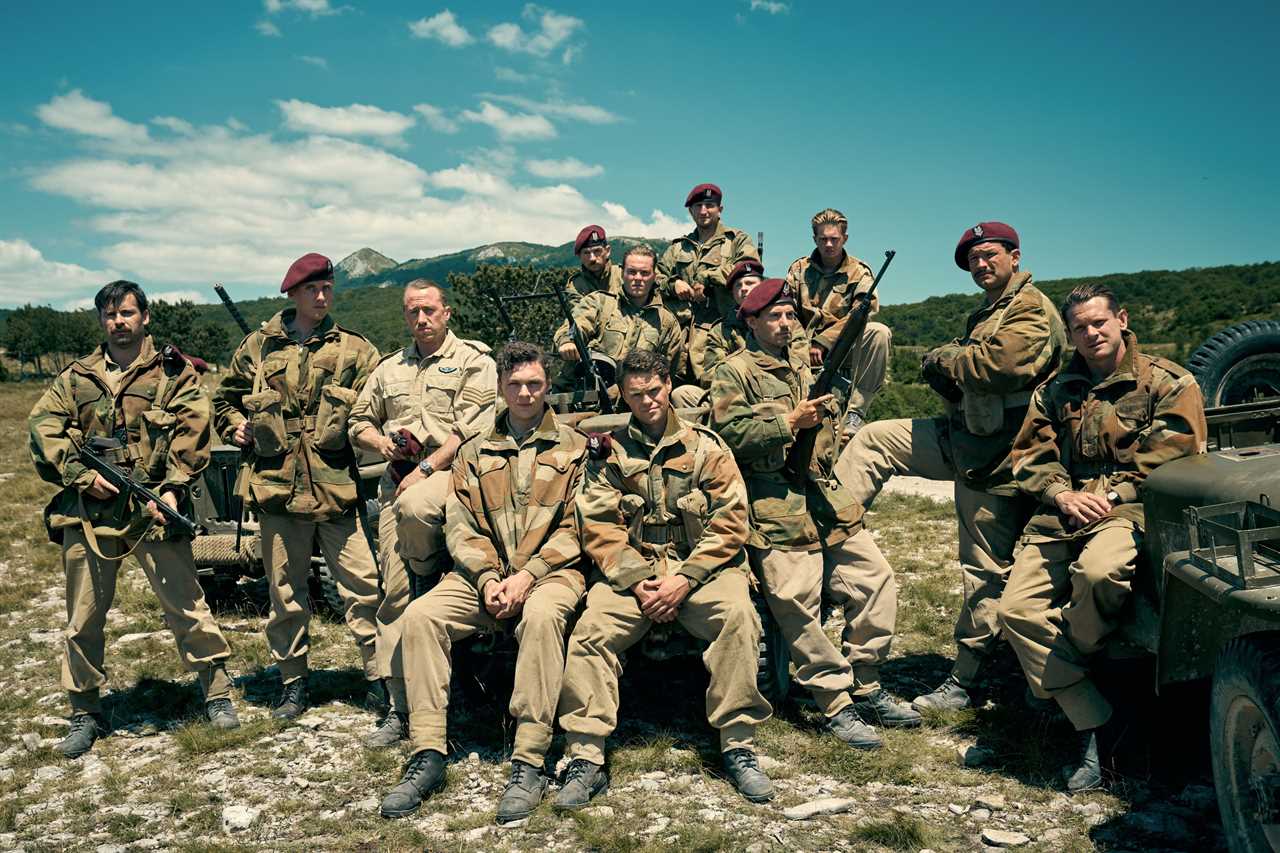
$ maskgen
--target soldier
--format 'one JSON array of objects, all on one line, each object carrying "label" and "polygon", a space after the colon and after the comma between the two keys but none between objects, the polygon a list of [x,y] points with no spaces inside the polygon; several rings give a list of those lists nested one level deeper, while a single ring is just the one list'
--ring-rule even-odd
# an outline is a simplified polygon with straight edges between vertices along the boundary
[{"label": "soldier", "polygon": [[[855,297],[868,291],[874,282],[874,276],[869,266],[846,252],[848,220],[840,211],[828,207],[812,217],[811,224],[816,250],[808,256],[797,259],[789,268],[786,279],[799,298],[800,315],[806,320],[810,366],[816,369],[824,363],[827,354],[845,326]],[[861,428],[872,400],[884,383],[890,350],[891,334],[888,327],[879,322],[868,322],[860,340],[855,343],[848,361],[850,389],[846,406],[846,441]],[[878,311],[878,296],[871,296],[871,317]]]},{"label": "soldier", "polygon": [[1079,285],[1066,297],[1061,310],[1077,353],[1061,373],[1037,389],[1012,450],[1013,470],[1019,487],[1042,504],[1026,529],[999,607],[1000,621],[1036,696],[1055,699],[1081,736],[1081,758],[1067,784],[1072,793],[1101,787],[1113,708],[1089,677],[1089,657],[1100,651],[1119,622],[1143,544],[1145,522],[1139,488],[1149,473],[1170,460],[1203,452],[1207,431],[1201,394],[1192,376],[1172,362],[1142,353],[1112,290],[1101,284]]},{"label": "soldier", "polygon": [[[831,395],[807,399],[813,378],[804,355],[791,349],[791,337],[798,329],[795,297],[782,279],[766,279],[754,288],[740,306],[738,315],[752,333],[747,347],[718,365],[710,394],[712,427],[725,439],[743,469],[751,505],[752,526],[748,552],[768,604],[790,646],[799,684],[811,691],[833,734],[854,748],[871,749],[882,745],[878,734],[863,721],[864,716],[889,726],[918,726],[921,716],[880,688],[877,669],[887,659],[896,619],[896,584],[891,570],[860,525],[861,509],[831,475],[840,425],[832,418]],[[799,430],[822,425],[811,467],[802,483],[790,479],[785,469],[787,454]],[[843,658],[822,630],[820,614],[825,575],[826,593],[844,611]]]},{"label": "soldier", "polygon": [[772,783],[759,767],[753,747],[754,729],[770,717],[772,709],[756,687],[756,664],[761,625],[750,596],[743,546],[747,538],[747,495],[731,452],[713,432],[681,420],[670,407],[671,378],[667,361],[656,353],[633,349],[620,365],[619,386],[632,415],[627,424],[596,438],[577,507],[583,547],[604,576],[590,587],[586,608],[571,636],[559,711],[569,765],[555,803],[559,809],[579,809],[607,788],[605,740],[616,727],[622,654],[646,635],[652,625],[676,622],[709,645],[702,658],[711,677],[705,700],[708,720],[718,730],[725,769],[740,792],[751,802],[768,802],[774,795]]},{"label": "soldier", "polygon": [[580,268],[565,283],[564,290],[571,307],[575,306],[585,297],[596,292],[606,292],[619,296],[623,294],[622,269],[611,262],[611,248],[604,228],[597,225],[589,225],[580,230],[574,242],[574,252],[581,262]]},{"label": "soldier", "polygon": [[411,598],[409,571],[425,581],[435,576],[448,561],[444,538],[445,505],[450,485],[450,468],[463,441],[492,430],[497,386],[496,369],[487,344],[458,338],[448,328],[451,311],[441,286],[422,278],[406,284],[403,300],[405,320],[415,342],[383,358],[369,377],[351,412],[349,434],[354,444],[377,451],[389,464],[379,486],[378,551],[384,585],[376,617],[376,656],[379,676],[386,679],[392,709],[365,742],[370,747],[389,746],[408,736],[408,701],[405,692],[400,619]]},{"label": "soldier", "polygon": [[958,709],[970,706],[985,662],[1000,638],[997,608],[1019,534],[1030,515],[1030,503],[1013,482],[1009,452],[1034,388],[1057,371],[1067,341],[1057,309],[1031,282],[1031,274],[1021,270],[1018,234],[1005,223],[983,222],[963,232],[953,258],[985,293],[984,303],[967,318],[965,336],[926,353],[921,374],[947,401],[949,414],[939,418],[881,420],[865,426],[842,451],[836,475],[863,507],[869,506],[891,475],[903,474],[955,481],[954,494],[959,530],[959,555],[963,584],[963,601],[954,631],[958,653],[951,673],[940,687],[912,702],[918,709]]},{"label": "soldier", "polygon": [[172,506],[190,515],[189,487],[210,461],[209,402],[190,363],[171,345],[158,351],[147,331],[149,316],[145,292],[134,282],[114,281],[101,288],[94,301],[106,341],[93,354],[76,360],[56,378],[29,414],[30,452],[40,478],[60,488],[44,510],[51,541],[60,544],[67,587],[67,615],[61,683],[68,692],[72,713],[69,735],[54,747],[67,758],[81,757],[107,729],[98,692],[106,682],[104,628],[123,557],[132,554],[142,567],[157,597],[185,668],[197,672],[209,721],[218,729],[233,729],[240,725],[231,699],[231,681],[224,667],[230,651],[206,604],[197,576],[189,539],[166,529],[166,521],[153,504],[139,505],[79,459],[81,450],[92,438],[120,438],[125,446],[101,452]]},{"label": "soldier", "polygon": [[724,226],[721,222],[723,194],[717,185],[705,183],[692,188],[684,203],[696,227],[694,231],[673,241],[657,265],[657,280],[659,288],[688,334],[687,347],[677,372],[685,382],[706,387],[710,381],[704,381],[706,336],[711,326],[728,310],[733,309],[733,300],[726,286],[727,277],[738,262],[746,258],[760,260],[755,245],[745,231]]},{"label": "soldier", "polygon": [[538,347],[520,341],[506,344],[497,357],[499,386],[506,408],[488,435],[467,443],[454,461],[447,510],[447,545],[456,567],[424,596],[414,600],[402,618],[413,753],[400,783],[383,798],[381,815],[400,818],[417,810],[424,798],[443,787],[445,779],[446,723],[453,644],[480,631],[514,631],[519,648],[509,711],[517,721],[510,779],[497,810],[499,824],[529,816],[541,800],[548,782],[542,771],[550,742],[564,666],[565,629],[585,590],[573,507],[586,454],[586,436],[560,423],[544,401],[548,387],[546,357]]},{"label": "soldier", "polygon": [[357,519],[358,487],[355,456],[346,432],[351,406],[380,357],[376,348],[362,336],[336,324],[330,315],[333,299],[333,265],[327,257],[312,252],[292,263],[280,286],[294,306],[281,311],[241,341],[213,397],[216,430],[226,442],[252,450],[246,497],[259,518],[263,560],[272,608],[264,632],[284,685],[271,716],[289,721],[308,708],[307,676],[311,609],[308,590],[314,542],[318,539],[321,553],[333,573],[345,605],[345,620],[360,652],[371,707],[385,706],[385,693],[378,674],[375,655],[375,615],[378,604],[378,575],[369,543]]}]

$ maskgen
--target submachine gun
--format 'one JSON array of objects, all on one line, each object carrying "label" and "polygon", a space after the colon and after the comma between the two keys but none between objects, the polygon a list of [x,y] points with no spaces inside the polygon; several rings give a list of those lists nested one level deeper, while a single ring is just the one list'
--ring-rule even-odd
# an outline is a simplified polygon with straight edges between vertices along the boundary
[{"label": "submachine gun", "polygon": [[[883,276],[896,254],[895,250],[886,250],[885,260],[869,289],[855,297],[855,304],[848,317],[846,325],[825,358],[823,369],[809,391],[808,399],[812,400],[830,393],[845,368],[845,363],[855,343],[861,339],[869,318],[874,294]],[[819,433],[823,425],[821,421],[816,425],[802,429],[797,436],[788,454],[785,467],[788,476],[793,482],[800,483],[807,478]]]},{"label": "submachine gun", "polygon": [[98,436],[90,439],[79,450],[79,457],[86,467],[94,471],[123,494],[143,505],[151,501],[166,520],[167,526],[189,537],[196,536],[196,523],[172,507],[157,493],[136,480],[131,473],[108,460],[103,454],[121,451],[126,446],[119,438]]},{"label": "submachine gun", "polygon": [[[235,553],[240,554],[243,531],[244,517],[243,494],[239,478],[248,477],[245,467],[249,459],[250,452],[249,448],[241,448],[239,465],[240,474],[235,485],[231,489],[224,483],[225,493],[229,496],[228,502],[236,517]],[[220,300],[246,338],[251,332],[249,325],[221,283],[215,283],[213,287]]]}]

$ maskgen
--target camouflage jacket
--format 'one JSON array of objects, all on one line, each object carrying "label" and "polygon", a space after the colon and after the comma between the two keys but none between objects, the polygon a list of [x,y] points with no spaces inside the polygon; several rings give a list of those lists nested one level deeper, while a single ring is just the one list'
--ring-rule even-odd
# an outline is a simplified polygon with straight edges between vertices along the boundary
[{"label": "camouflage jacket", "polygon": [[291,307],[272,317],[240,343],[213,396],[215,428],[227,445],[240,424],[249,420],[254,437],[247,495],[257,511],[292,514],[322,520],[353,512],[358,491],[350,473],[354,456],[347,434],[348,417],[360,391],[380,358],[375,346],[359,334],[343,328],[328,317],[301,343],[290,336],[288,327],[297,312]]},{"label": "camouflage jacket", "polygon": [[943,419],[941,432],[945,437],[944,453],[951,459],[958,478],[969,487],[1003,495],[1016,495],[1009,452],[1023,420],[1033,390],[1057,371],[1067,347],[1064,323],[1052,302],[1031,283],[1031,274],[1018,271],[994,303],[983,305],[966,319],[966,335],[932,351],[939,368],[964,395],[958,404],[948,406],[950,414]]},{"label": "camouflage jacket", "polygon": [[577,505],[578,522],[584,549],[616,591],[625,591],[641,580],[680,573],[695,587],[720,571],[745,567],[743,547],[748,538],[747,495],[732,454],[720,438],[707,429],[684,421],[671,411],[662,437],[655,443],[633,419],[609,434],[605,457],[589,459]]},{"label": "camouflage jacket", "polygon": [[457,569],[481,591],[489,580],[498,581],[523,569],[538,579],[561,569],[579,569],[581,552],[573,508],[586,455],[587,437],[573,428],[559,424],[549,408],[540,424],[519,446],[511,435],[507,412],[500,415],[487,438],[466,443],[453,462],[452,487],[446,506],[446,544]]},{"label": "camouflage jacket", "polygon": [[[727,312],[709,329],[705,346],[704,368],[700,376],[705,388],[710,386],[716,367],[730,356],[746,348],[751,335],[747,325],[738,319],[735,306],[733,310]],[[809,340],[804,333],[794,334],[790,349],[792,359],[807,362],[809,355]]]},{"label": "camouflage jacket", "polygon": [[[583,298],[597,292],[606,292],[622,298],[624,293],[621,267],[610,260],[601,276],[594,275],[584,267],[580,267],[565,283],[562,287],[571,310],[577,307]],[[562,322],[554,334],[554,338],[557,343],[570,340],[567,322]]]},{"label": "camouflage jacket", "polygon": [[[574,318],[591,350],[608,356],[618,362],[632,349],[641,349],[663,354],[671,364],[680,354],[683,339],[677,319],[663,304],[661,297],[654,291],[648,304],[639,308],[630,299],[599,291],[582,298],[573,310]],[[556,347],[573,342],[566,323],[554,338]]]},{"label": "camouflage jacket", "polygon": [[830,404],[821,427],[808,477],[802,485],[791,481],[785,471],[786,457],[795,439],[785,417],[808,393],[814,379],[805,359],[793,355],[785,361],[763,350],[753,337],[746,348],[717,366],[710,392],[710,425],[730,446],[743,471],[751,504],[752,533],[749,545],[763,549],[811,551],[834,545],[856,532],[863,511],[833,475],[839,439],[840,422]]},{"label": "camouflage jacket", "polygon": [[388,437],[405,427],[424,445],[424,452],[429,453],[438,448],[454,433],[464,440],[490,432],[494,424],[497,382],[496,366],[485,343],[457,338],[450,330],[440,348],[430,356],[420,357],[415,343],[385,357],[374,369],[351,412],[349,434],[353,443],[365,429],[374,428]]},{"label": "camouflage jacket", "polygon": [[[1020,488],[1046,505],[1027,526],[1027,533],[1059,538],[1086,534],[1117,517],[1144,526],[1143,508],[1138,489],[1148,474],[1165,462],[1204,451],[1207,433],[1202,397],[1198,385],[1187,371],[1172,362],[1139,352],[1135,335],[1125,331],[1126,353],[1113,374],[1096,381],[1078,353],[1061,373],[1037,389],[1012,450],[1014,475]],[[1069,489],[1119,497],[1109,515],[1083,528],[1071,530],[1055,503],[1056,496]]]},{"label": "camouflage jacket", "polygon": [[[694,319],[701,323],[710,324],[727,311],[736,308],[731,294],[725,286],[728,275],[738,262],[746,258],[759,259],[754,243],[745,231],[727,227],[720,223],[715,233],[704,243],[699,243],[696,230],[673,241],[659,260],[657,266],[657,286],[674,312],[691,311]],[[686,303],[675,298],[672,284],[677,278],[691,285],[703,283],[706,301],[701,303]]]},{"label": "camouflage jacket", "polygon": [[[84,516],[98,535],[138,537],[151,521],[140,505],[121,496],[103,501],[81,494],[95,481],[95,473],[81,462],[78,449],[93,437],[127,437],[126,450],[104,454],[111,462],[130,468],[136,478],[151,488],[176,491],[181,509],[190,514],[188,489],[210,460],[210,405],[196,372],[178,350],[168,347],[158,352],[148,335],[136,360],[122,371],[110,362],[106,345],[69,365],[54,381],[34,407],[29,418],[29,451],[40,478],[60,488],[45,510],[53,541],[61,541],[60,528],[81,524],[82,497]],[[147,538],[167,537],[168,531],[157,526]]]},{"label": "camouflage jacket", "polygon": [[[874,274],[866,262],[846,253],[840,267],[828,274],[823,269],[817,250],[810,255],[796,260],[788,270],[786,278],[800,298],[799,312],[806,322],[806,333],[811,341],[829,352],[846,325],[854,296],[869,290],[874,280]],[[871,317],[878,312],[878,296],[872,295]]]}]

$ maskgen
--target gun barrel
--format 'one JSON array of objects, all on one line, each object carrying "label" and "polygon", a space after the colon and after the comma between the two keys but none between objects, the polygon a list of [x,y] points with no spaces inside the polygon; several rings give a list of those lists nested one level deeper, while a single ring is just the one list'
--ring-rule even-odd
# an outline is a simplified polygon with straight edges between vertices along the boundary
[{"label": "gun barrel", "polygon": [[212,285],[220,300],[241,330],[244,335],[248,335],[251,329],[236,305],[227,292],[224,286],[219,283]]},{"label": "gun barrel", "polygon": [[160,495],[138,482],[126,471],[102,457],[90,446],[86,445],[80,449],[80,456],[87,466],[101,475],[122,493],[130,493],[142,503],[152,502],[169,523],[176,525],[181,532],[189,536],[196,535],[196,524],[164,501]]}]

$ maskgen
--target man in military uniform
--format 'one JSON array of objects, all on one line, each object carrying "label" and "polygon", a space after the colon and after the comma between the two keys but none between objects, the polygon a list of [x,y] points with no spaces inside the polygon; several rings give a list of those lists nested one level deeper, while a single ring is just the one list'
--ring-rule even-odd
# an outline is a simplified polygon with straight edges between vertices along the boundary
[{"label": "man in military uniform", "polygon": [[382,800],[383,817],[400,817],[417,810],[423,799],[445,784],[446,724],[453,643],[479,632],[513,630],[519,646],[509,712],[517,721],[510,779],[498,808],[497,821],[503,823],[527,817],[541,800],[548,782],[542,771],[552,731],[564,667],[565,634],[569,620],[586,590],[573,507],[586,454],[586,436],[559,423],[544,401],[548,386],[545,354],[535,345],[514,341],[504,346],[497,358],[499,386],[506,407],[489,434],[466,443],[453,464],[452,488],[447,507],[447,544],[456,566],[430,592],[414,601],[402,617],[412,755],[400,783]]},{"label": "man in military uniform", "polygon": [[1013,470],[1018,486],[1042,505],[1027,527],[999,607],[1000,622],[1017,653],[1034,695],[1054,698],[1082,737],[1081,759],[1067,783],[1070,791],[1088,790],[1102,785],[1102,765],[1110,744],[1106,728],[1113,709],[1089,677],[1089,657],[1100,651],[1118,624],[1143,545],[1145,521],[1139,488],[1149,473],[1168,461],[1204,451],[1207,431],[1201,393],[1191,374],[1172,362],[1142,353],[1113,292],[1102,284],[1086,284],[1073,289],[1060,309],[1077,353],[1062,372],[1036,390],[1012,451]]},{"label": "man in military uniform", "polygon": [[390,464],[379,485],[379,558],[383,579],[383,592],[376,616],[376,649],[378,674],[386,680],[393,709],[365,742],[370,746],[388,746],[408,736],[408,700],[405,692],[400,619],[411,598],[409,572],[425,580],[434,577],[449,561],[444,534],[445,507],[450,485],[449,470],[461,445],[493,428],[497,381],[495,364],[485,343],[457,338],[448,328],[451,311],[440,285],[421,278],[406,285],[403,304],[406,322],[415,342],[383,358],[370,375],[351,412],[349,434],[354,444],[377,451]]},{"label": "man in military uniform", "polygon": [[[921,717],[879,687],[878,669],[888,656],[896,619],[897,593],[894,575],[860,524],[861,509],[831,475],[839,429],[829,394],[809,400],[813,378],[806,360],[791,349],[791,337],[798,329],[795,297],[782,279],[766,279],[752,290],[738,310],[752,334],[747,346],[717,367],[710,394],[712,427],[725,439],[742,468],[751,502],[751,534],[748,551],[768,604],[790,646],[799,684],[811,691],[833,734],[854,748],[878,748],[882,741],[863,718],[894,726],[918,726]],[[784,466],[798,432],[813,427],[821,429],[811,465],[802,477],[792,478]],[[823,632],[820,613],[825,573],[827,594],[844,611],[843,657]]]},{"label": "man in military uniform", "polygon": [[246,493],[259,519],[263,559],[272,609],[265,630],[270,653],[280,672],[284,687],[271,716],[291,720],[306,711],[310,616],[309,583],[314,542],[318,539],[321,553],[333,573],[345,605],[345,619],[359,650],[373,705],[386,703],[375,657],[375,615],[378,605],[378,574],[368,541],[357,520],[358,484],[354,478],[355,456],[347,435],[347,419],[358,394],[380,357],[376,348],[362,336],[337,325],[329,314],[333,301],[333,265],[327,257],[312,252],[292,263],[280,287],[294,305],[281,311],[241,341],[213,397],[216,428],[224,441],[252,450]]},{"label": "man in military uniform", "polygon": [[[811,224],[816,250],[808,256],[797,259],[789,268],[786,279],[798,296],[800,315],[805,320],[811,368],[819,368],[847,323],[855,298],[869,291],[875,277],[867,264],[846,252],[848,220],[840,211],[828,207],[812,217]],[[891,335],[888,326],[878,322],[868,322],[860,340],[855,343],[848,360],[850,387],[846,403],[846,440],[860,429],[872,400],[884,383],[891,346]],[[878,311],[878,297],[872,294],[870,316]]]},{"label": "man in military uniform", "polygon": [[145,293],[134,282],[114,281],[101,288],[94,301],[107,340],[91,355],[75,360],[53,381],[29,416],[30,453],[40,478],[60,488],[44,512],[51,540],[60,544],[67,587],[67,623],[61,681],[73,710],[69,734],[54,748],[68,758],[80,757],[107,729],[99,694],[106,681],[104,629],[122,559],[131,553],[141,566],[158,599],[185,669],[197,672],[207,716],[215,727],[228,730],[239,725],[231,699],[232,683],[224,667],[230,650],[207,606],[197,578],[190,540],[166,529],[166,520],[152,504],[141,506],[81,460],[81,451],[92,440],[119,439],[98,452],[155,492],[170,506],[191,515],[189,489],[210,459],[209,402],[190,363],[171,345],[158,351],[146,329],[149,318]]},{"label": "man in military uniform", "polygon": [[671,378],[668,362],[656,353],[633,349],[622,362],[619,379],[622,396],[633,414],[626,425],[596,438],[577,507],[583,547],[604,577],[589,589],[586,608],[571,636],[559,710],[569,763],[555,806],[578,810],[607,788],[605,740],[616,727],[622,654],[645,636],[654,624],[677,622],[694,636],[710,643],[702,658],[711,678],[706,697],[707,720],[718,730],[725,769],[743,795],[753,803],[773,799],[773,784],[759,767],[753,747],[754,729],[770,717],[772,709],[756,687],[756,665],[761,625],[750,596],[743,546],[747,539],[747,495],[731,452],[713,432],[681,420],[670,407]]},{"label": "man in military uniform", "polygon": [[565,283],[564,290],[571,307],[575,306],[585,297],[598,292],[607,292],[621,297],[623,291],[622,278],[622,269],[611,262],[611,248],[604,228],[597,225],[589,225],[580,230],[574,242],[574,253],[579,258],[581,266]]},{"label": "man in military uniform", "polygon": [[677,367],[677,373],[684,382],[704,386],[706,336],[711,326],[733,306],[733,299],[726,285],[727,277],[737,263],[745,258],[760,259],[754,244],[745,231],[724,226],[721,221],[723,194],[717,185],[705,183],[692,188],[684,203],[696,227],[693,231],[673,241],[657,264],[657,280],[660,291],[688,334],[683,364]]},{"label": "man in military uniform", "polygon": [[957,709],[970,706],[984,663],[999,640],[997,605],[1012,562],[1014,546],[1030,514],[1030,503],[1013,482],[1009,452],[1034,388],[1057,371],[1066,343],[1061,317],[1051,302],[1031,282],[1031,274],[1020,270],[1019,237],[1012,227],[1000,222],[984,222],[964,231],[954,253],[955,264],[969,273],[985,295],[984,303],[967,318],[964,337],[930,351],[923,360],[922,375],[948,401],[947,417],[877,421],[861,429],[843,451],[836,469],[838,478],[862,506],[868,507],[890,476],[901,474],[955,481],[955,507],[959,525],[959,556],[963,581],[963,602],[954,632],[958,648],[953,671],[938,689],[913,701],[916,708]]}]

